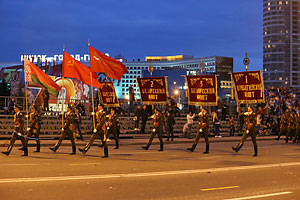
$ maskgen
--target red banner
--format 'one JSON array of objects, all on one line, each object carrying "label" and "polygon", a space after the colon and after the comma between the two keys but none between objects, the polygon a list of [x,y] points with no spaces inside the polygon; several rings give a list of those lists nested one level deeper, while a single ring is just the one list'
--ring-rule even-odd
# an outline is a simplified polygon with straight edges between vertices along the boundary
[{"label": "red banner", "polygon": [[239,103],[258,103],[265,102],[264,91],[264,85],[261,71],[248,71],[244,72],[240,72],[232,73],[232,83],[234,84],[236,100]]},{"label": "red banner", "polygon": [[185,76],[187,85],[188,87],[188,95],[189,105],[217,105],[217,85],[216,76],[214,75],[192,75],[188,76]]},{"label": "red banner", "polygon": [[115,91],[114,84],[113,82],[100,82],[100,88],[98,88],[99,95],[100,99],[100,101],[104,106],[109,107],[119,107],[119,104],[117,96]]},{"label": "red banner", "polygon": [[141,101],[145,104],[159,104],[166,103],[167,101],[168,94],[167,89],[167,77],[151,77],[147,78],[137,78],[137,80],[140,92]]}]

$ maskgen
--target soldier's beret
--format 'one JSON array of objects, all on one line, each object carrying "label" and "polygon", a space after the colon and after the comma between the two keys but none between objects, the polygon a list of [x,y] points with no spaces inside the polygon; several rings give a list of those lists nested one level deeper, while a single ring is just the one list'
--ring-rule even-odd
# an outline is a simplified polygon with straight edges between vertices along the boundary
[{"label": "soldier's beret", "polygon": [[16,104],[13,106],[19,109],[22,109],[22,106],[21,106],[17,104]]}]

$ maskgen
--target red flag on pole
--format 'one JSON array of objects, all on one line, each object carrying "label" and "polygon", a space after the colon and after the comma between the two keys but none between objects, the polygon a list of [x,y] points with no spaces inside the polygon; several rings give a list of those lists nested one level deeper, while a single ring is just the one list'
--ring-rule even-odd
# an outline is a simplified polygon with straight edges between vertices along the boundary
[{"label": "red flag on pole", "polygon": [[89,45],[90,63],[90,70],[93,72],[100,72],[105,73],[107,77],[118,80],[122,80],[121,79],[124,73],[127,73],[128,70],[127,70],[126,66],[119,61],[107,56],[94,48],[90,46]]},{"label": "red flag on pole", "polygon": [[[62,75],[64,77],[74,78],[77,79],[81,81],[85,84],[91,86],[90,68],[89,70],[89,68],[73,58],[73,57],[66,52],[64,50],[63,54]],[[93,87],[95,87],[99,88],[100,86],[100,84],[98,80],[97,79],[98,77],[96,73],[92,73],[92,77]]]}]

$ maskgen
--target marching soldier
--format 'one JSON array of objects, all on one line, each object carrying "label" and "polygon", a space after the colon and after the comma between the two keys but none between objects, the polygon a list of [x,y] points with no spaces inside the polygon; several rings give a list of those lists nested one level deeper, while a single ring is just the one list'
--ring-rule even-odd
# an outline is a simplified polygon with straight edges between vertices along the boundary
[{"label": "marching soldier", "polygon": [[[33,104],[31,109],[31,113],[29,114],[30,126],[27,130],[27,138],[25,139],[27,144],[28,144],[28,138],[30,138],[33,134],[36,140],[37,145],[36,147],[36,151],[33,152],[40,152],[40,143],[39,139],[38,124],[40,120],[40,113],[39,113],[36,105],[34,104]],[[18,150],[24,150],[24,147],[23,147]]]},{"label": "marching soldier", "polygon": [[173,141],[174,137],[173,126],[174,126],[176,122],[175,121],[174,116],[172,112],[167,111],[167,140],[165,141],[169,141],[170,136],[171,134],[171,141]]},{"label": "marching soldier", "polygon": [[[104,154],[103,158],[107,158],[108,156],[108,148],[106,138],[107,140],[106,133],[106,129],[105,125],[106,119],[106,114],[101,104],[98,105],[98,110],[96,113],[96,117],[97,123],[96,127],[93,131],[93,135],[91,136],[90,140],[85,146],[83,149],[79,148],[77,149],[84,154],[88,151],[91,146],[96,138],[100,137],[102,141],[104,149]],[[92,115],[94,114],[93,112]]]},{"label": "marching soldier", "polygon": [[280,130],[277,138],[276,139],[276,140],[280,140],[281,135],[286,135],[287,137],[288,133],[288,114],[286,113],[284,113],[281,118],[280,125]]},{"label": "marching soldier", "polygon": [[163,147],[162,132],[163,117],[161,113],[159,112],[158,108],[155,108],[154,110],[155,114],[150,117],[153,118],[153,129],[151,134],[150,137],[149,142],[145,145],[147,146],[142,146],[142,149],[148,150],[156,134],[157,134],[158,137],[160,142],[160,149],[157,151],[163,151]]},{"label": "marching soldier", "polygon": [[257,118],[256,114],[254,113],[252,108],[249,105],[248,110],[248,112],[243,114],[246,115],[245,121],[246,123],[246,127],[243,134],[242,138],[240,142],[236,147],[232,147],[232,149],[236,152],[238,152],[242,147],[244,143],[248,136],[250,136],[252,140],[254,148],[254,155],[252,156],[257,156],[258,149],[257,146],[256,140],[257,132],[256,128]]},{"label": "marching soldier", "polygon": [[286,143],[288,143],[288,137],[290,137],[290,140],[293,140],[293,137],[295,140],[296,133],[297,123],[296,119],[296,115],[292,112],[289,113],[288,126],[288,130],[287,134],[288,132],[286,139]]},{"label": "marching soldier", "polygon": [[63,133],[61,135],[58,142],[56,143],[54,147],[52,147],[48,148],[54,152],[56,152],[59,147],[66,136],[68,136],[70,141],[71,141],[72,147],[72,153],[69,155],[75,155],[76,153],[76,148],[75,141],[73,135],[73,126],[75,121],[75,117],[73,111],[72,113],[72,109],[71,105],[68,105],[67,109],[67,113],[64,114],[65,120],[64,126],[62,128]]},{"label": "marching soldier", "polygon": [[21,138],[20,139],[24,148],[24,154],[21,156],[28,156],[28,152],[27,143],[24,137],[25,128],[24,127],[24,116],[20,111],[22,107],[20,105],[16,104],[14,106],[14,113],[15,111],[14,118],[14,129],[10,143],[7,149],[7,151],[2,152],[3,154],[8,156],[10,153],[17,138]]},{"label": "marching soldier", "polygon": [[202,108],[200,113],[194,116],[199,118],[199,124],[195,141],[191,148],[186,148],[190,151],[193,152],[195,149],[199,141],[200,137],[204,137],[206,144],[206,148],[205,152],[202,153],[207,154],[209,153],[209,141],[208,136],[209,124],[210,118],[209,114],[208,114],[206,109]]},{"label": "marching soldier", "polygon": [[295,143],[300,141],[300,113],[298,113],[298,115],[296,117],[296,125],[297,123],[296,128],[296,129],[294,141]]},{"label": "marching soldier", "polygon": [[108,120],[106,128],[107,133],[106,136],[108,139],[110,135],[113,134],[115,142],[116,147],[113,149],[119,149],[119,139],[117,133],[117,122],[118,118],[116,114],[115,115],[115,111],[116,110],[112,109],[111,108],[109,116],[108,114],[107,117]]}]

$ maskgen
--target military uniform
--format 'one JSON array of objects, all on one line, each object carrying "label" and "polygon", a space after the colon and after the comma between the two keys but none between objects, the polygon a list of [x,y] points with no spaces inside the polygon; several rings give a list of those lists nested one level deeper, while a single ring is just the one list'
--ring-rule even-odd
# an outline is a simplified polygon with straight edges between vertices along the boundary
[{"label": "military uniform", "polygon": [[281,135],[288,135],[288,119],[287,114],[285,114],[281,117],[280,126],[280,130],[277,138],[276,139],[276,140],[280,140]]},{"label": "military uniform", "polygon": [[104,157],[108,157],[108,148],[106,138],[107,140],[106,133],[106,129],[105,125],[106,119],[106,115],[105,111],[101,110],[101,111],[96,112],[96,117],[97,123],[96,128],[96,132],[93,131],[93,133],[91,137],[89,142],[87,143],[83,149],[79,148],[79,152],[80,151],[84,154],[88,151],[91,146],[96,138],[100,137],[102,141],[104,149]]},{"label": "military uniform", "polygon": [[296,117],[296,128],[294,141],[296,142],[300,142],[300,115],[299,113]]},{"label": "military uniform", "polygon": [[143,149],[148,150],[156,134],[157,134],[158,137],[160,142],[160,147],[159,151],[163,151],[163,147],[162,132],[163,121],[163,117],[161,113],[157,113],[152,116],[153,120],[153,129],[151,133],[149,141],[146,145],[147,146],[142,146]]},{"label": "military uniform", "polygon": [[24,125],[24,115],[20,112],[16,112],[14,116],[14,129],[10,143],[7,149],[7,151],[3,152],[2,153],[8,156],[10,153],[16,140],[16,139],[20,138],[21,141],[24,148],[24,155],[22,156],[28,156],[28,152],[27,143],[23,135],[24,135],[25,130]]},{"label": "military uniform", "polygon": [[188,148],[189,151],[193,152],[195,149],[199,141],[200,137],[204,137],[206,145],[206,150],[202,153],[208,154],[209,152],[209,142],[208,135],[209,127],[210,117],[208,113],[202,113],[202,112],[196,115],[195,114],[195,118],[199,118],[199,124],[198,126],[196,138],[191,148]]},{"label": "military uniform", "polygon": [[[36,141],[37,145],[35,153],[36,152],[40,152],[40,143],[39,139],[38,124],[40,120],[40,115],[36,110],[35,112],[31,112],[29,115],[30,125],[29,129],[27,133],[27,137],[31,137],[33,134],[34,136],[37,140]],[[28,143],[28,138],[26,138],[26,143]],[[19,150],[24,150],[24,147],[23,147]]]},{"label": "military uniform", "polygon": [[167,114],[167,140],[168,142],[171,134],[171,141],[173,141],[174,137],[173,126],[174,126],[176,122],[175,123],[174,115],[172,113],[168,113],[170,114]]},{"label": "military uniform", "polygon": [[71,141],[72,147],[72,153],[70,154],[76,154],[76,148],[75,141],[73,135],[73,126],[75,121],[75,117],[73,112],[70,111],[70,112],[65,113],[64,116],[65,122],[63,128],[63,132],[60,137],[58,142],[56,143],[54,147],[50,147],[51,150],[55,152],[56,152],[59,147],[67,135],[70,141]]},{"label": "military uniform", "polygon": [[246,124],[245,129],[242,138],[240,142],[237,146],[238,147],[232,147],[232,149],[236,152],[238,152],[242,147],[244,143],[248,137],[249,135],[251,138],[253,143],[254,149],[254,156],[258,156],[257,155],[258,150],[256,140],[257,132],[256,128],[257,120],[257,115],[253,112],[249,114],[245,117],[245,120]]},{"label": "military uniform", "polygon": [[293,140],[293,137],[295,140],[297,125],[297,123],[295,114],[291,113],[289,114],[288,123],[288,127],[287,134],[288,132],[286,139],[286,143],[288,143],[288,139],[290,138],[290,140]]},{"label": "military uniform", "polygon": [[119,139],[117,133],[117,122],[118,118],[116,114],[111,114],[107,116],[108,120],[106,128],[107,133],[106,136],[108,139],[110,135],[113,134],[115,142],[116,147],[115,148],[115,149],[119,149]]}]

